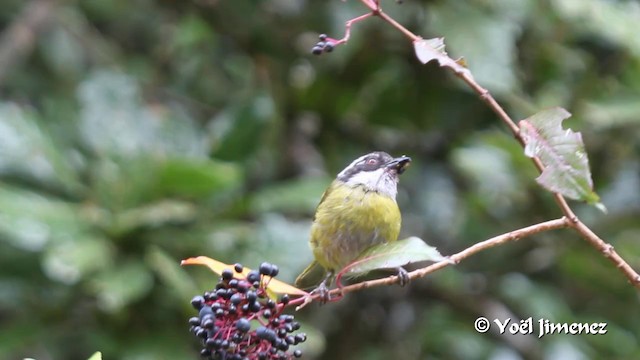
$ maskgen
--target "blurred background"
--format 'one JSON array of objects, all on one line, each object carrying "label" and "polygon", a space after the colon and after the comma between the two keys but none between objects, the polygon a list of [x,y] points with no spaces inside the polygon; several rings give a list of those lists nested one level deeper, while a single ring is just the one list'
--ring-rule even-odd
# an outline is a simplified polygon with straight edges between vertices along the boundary
[{"label": "blurred background", "polygon": [[[309,223],[321,194],[334,176],[355,157],[379,149],[415,160],[402,179],[398,199],[404,217],[402,236],[420,236],[447,256],[489,237],[561,215],[550,195],[536,184],[534,167],[494,114],[459,80],[433,63],[423,67],[415,58],[411,44],[396,31],[376,18],[354,26],[350,43],[318,58],[309,53],[321,32],[340,39],[345,21],[366,11],[358,1],[253,0],[129,1],[83,0],[4,0],[0,5],[0,359],[85,359],[99,349],[106,359],[198,359],[198,341],[187,331],[191,297],[213,286],[217,277],[202,267],[179,268],[180,259],[202,255],[255,268],[263,260],[280,265],[280,279],[290,282],[312,257],[307,245]],[[325,306],[312,305],[297,314],[309,336],[305,351],[307,359],[627,359],[639,357],[640,311],[638,293],[611,263],[570,230],[542,234],[492,249],[407,286],[370,289]],[[586,205],[571,203],[586,224],[613,246],[636,269],[640,269],[640,75],[640,3],[630,0],[517,0],[429,1],[407,0],[401,5],[383,0],[387,13],[423,37],[445,36],[450,56],[464,56],[479,83],[486,86],[516,120],[551,106],[563,106],[574,114],[564,125],[582,133],[590,159],[596,189],[610,212],[605,215]],[[608,323],[606,335],[505,336],[475,333],[473,323],[477,317]]]}]

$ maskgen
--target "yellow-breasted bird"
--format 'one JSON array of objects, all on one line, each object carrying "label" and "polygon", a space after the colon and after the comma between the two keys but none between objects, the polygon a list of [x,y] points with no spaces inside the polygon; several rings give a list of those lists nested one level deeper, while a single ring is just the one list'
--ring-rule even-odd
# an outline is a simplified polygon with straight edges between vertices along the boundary
[{"label": "yellow-breasted bird", "polygon": [[[370,247],[381,243],[397,241],[401,225],[401,214],[396,201],[397,187],[399,176],[412,160],[406,156],[395,158],[384,152],[373,152],[358,158],[340,172],[324,193],[316,210],[311,229],[310,244],[315,259],[298,277],[295,282],[297,287],[307,287],[317,284],[319,270],[324,269],[325,277],[319,287],[326,290],[327,281],[331,281],[334,274],[355,260],[362,252]],[[399,269],[402,275],[406,275],[403,269]],[[312,279],[317,281],[311,284]]]}]

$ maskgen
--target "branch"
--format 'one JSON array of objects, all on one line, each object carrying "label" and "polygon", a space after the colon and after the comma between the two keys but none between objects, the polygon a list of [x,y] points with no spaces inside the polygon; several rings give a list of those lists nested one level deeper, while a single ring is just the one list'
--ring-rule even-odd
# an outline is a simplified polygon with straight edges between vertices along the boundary
[{"label": "branch", "polygon": [[[571,226],[571,221],[565,217],[547,221],[516,230],[497,236],[475,244],[451,256],[446,260],[441,261],[408,273],[409,279],[413,280],[424,277],[429,274],[449,266],[457,264],[463,260],[475,254],[502,244],[513,241],[542,232],[569,227]],[[329,294],[336,299],[340,299],[345,294],[369,288],[399,283],[399,277],[396,275],[388,277],[365,281],[331,290]],[[301,308],[312,301],[320,298],[321,294],[314,294],[290,301],[289,305],[298,305],[297,309]]]},{"label": "branch", "polygon": [[[602,253],[604,257],[610,260],[628,279],[631,284],[640,290],[640,276],[614,249],[612,245],[607,243],[595,234],[592,230],[579,220],[563,196],[558,193],[553,193],[554,200],[567,220],[567,225],[578,233],[592,246]],[[456,68],[451,66],[445,66],[472,88],[479,96],[498,116],[501,120],[510,130],[514,136],[524,148],[525,142],[520,133],[519,127],[490,93],[489,91],[478,84],[469,71],[460,71]],[[390,17],[383,12],[379,5],[372,4],[370,0],[361,0],[364,5],[371,9],[373,15],[376,15],[407,36],[413,42],[419,41],[421,37],[417,36]],[[540,173],[544,170],[544,166],[538,157],[533,157],[532,161]],[[452,58],[446,58],[452,62],[455,62]]]}]

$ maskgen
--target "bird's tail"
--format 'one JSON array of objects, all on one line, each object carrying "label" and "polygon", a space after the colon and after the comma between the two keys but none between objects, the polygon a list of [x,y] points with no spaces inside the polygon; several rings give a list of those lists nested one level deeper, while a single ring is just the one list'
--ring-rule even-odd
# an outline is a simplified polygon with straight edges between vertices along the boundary
[{"label": "bird's tail", "polygon": [[296,287],[303,289],[313,287],[317,285],[322,281],[324,277],[326,272],[322,266],[318,262],[314,260],[310,265],[305,268],[301,274],[296,278],[295,283]]}]

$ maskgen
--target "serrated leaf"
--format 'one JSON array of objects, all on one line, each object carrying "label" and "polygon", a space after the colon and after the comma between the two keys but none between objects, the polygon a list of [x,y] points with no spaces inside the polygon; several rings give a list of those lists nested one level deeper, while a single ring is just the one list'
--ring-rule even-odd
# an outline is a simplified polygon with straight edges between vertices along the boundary
[{"label": "serrated leaf", "polygon": [[602,210],[604,206],[599,203],[599,197],[593,190],[593,186],[588,159],[580,133],[576,133],[569,129],[562,129],[562,121],[570,117],[570,113],[561,107],[555,107],[540,112],[526,119],[519,121],[520,133],[525,143],[525,155],[529,157],[538,157],[544,166],[542,174],[536,179],[539,184],[550,191],[559,193],[571,199],[586,201]]},{"label": "serrated leaf", "polygon": [[433,60],[437,60],[441,67],[448,67],[459,73],[466,73],[467,77],[472,77],[471,72],[465,67],[466,63],[462,58],[457,60],[455,60],[449,57],[445,50],[444,38],[421,39],[414,42],[414,48],[417,57],[424,65]]},{"label": "serrated leaf", "polygon": [[[203,265],[207,267],[220,276],[225,269],[233,269],[233,265],[229,265],[211,258],[204,256],[197,256],[199,257],[189,258],[181,261],[181,265]],[[289,284],[273,278],[268,280],[267,289],[270,293],[280,294],[285,294],[303,296],[307,295],[308,293]],[[241,278],[241,275],[245,276],[252,270],[244,266],[242,274],[234,273],[234,277]]]},{"label": "serrated leaf", "polygon": [[417,237],[409,237],[409,238],[389,243],[385,243],[369,248],[358,257],[353,263],[349,265],[345,274],[351,276],[362,274],[375,270],[395,268],[418,262],[427,261],[432,261],[437,262],[447,259],[439,253],[436,248],[428,245],[421,239]]}]

